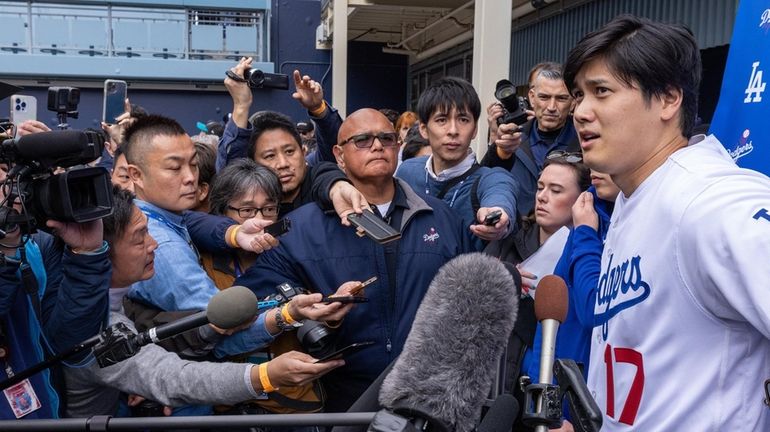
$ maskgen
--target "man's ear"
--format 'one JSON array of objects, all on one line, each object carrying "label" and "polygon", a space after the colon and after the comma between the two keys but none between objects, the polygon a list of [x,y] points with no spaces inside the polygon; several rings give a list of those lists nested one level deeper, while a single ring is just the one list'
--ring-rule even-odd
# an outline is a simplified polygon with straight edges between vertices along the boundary
[{"label": "man's ear", "polygon": [[198,187],[197,194],[197,200],[200,204],[201,203],[207,199],[210,189],[210,185],[207,183],[203,182],[199,182]]},{"label": "man's ear", "polygon": [[661,103],[661,119],[665,121],[669,121],[676,118],[678,114],[683,115],[681,107],[683,100],[683,93],[681,88],[668,87],[664,93],[659,96]]},{"label": "man's ear", "polygon": [[136,165],[132,164],[128,164],[127,167],[128,175],[131,180],[134,184],[134,186],[144,189],[143,182],[143,178],[144,176],[142,170]]},{"label": "man's ear", "polygon": [[419,132],[423,139],[428,140],[428,134],[427,127],[426,123],[420,122],[419,125]]},{"label": "man's ear", "polygon": [[343,149],[342,147],[338,145],[334,145],[332,148],[333,153],[337,162],[337,164],[340,168],[341,170],[345,171],[345,166]]}]

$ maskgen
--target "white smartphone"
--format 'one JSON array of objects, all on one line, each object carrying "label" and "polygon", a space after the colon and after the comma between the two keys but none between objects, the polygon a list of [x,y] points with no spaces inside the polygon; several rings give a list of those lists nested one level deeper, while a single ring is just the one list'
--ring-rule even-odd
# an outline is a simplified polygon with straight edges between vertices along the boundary
[{"label": "white smartphone", "polygon": [[28,120],[37,120],[37,99],[33,96],[15,94],[10,97],[10,122],[17,126]]},{"label": "white smartphone", "polygon": [[103,114],[102,119],[104,123],[111,124],[116,123],[116,118],[123,114],[125,111],[125,100],[127,96],[127,82],[120,80],[113,80],[109,79],[104,82]]}]

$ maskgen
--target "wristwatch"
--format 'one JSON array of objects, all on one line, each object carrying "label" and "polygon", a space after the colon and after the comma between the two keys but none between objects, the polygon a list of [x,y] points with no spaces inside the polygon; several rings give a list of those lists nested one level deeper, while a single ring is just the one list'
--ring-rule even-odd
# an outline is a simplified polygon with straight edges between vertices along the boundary
[{"label": "wristwatch", "polygon": [[274,317],[277,325],[282,332],[291,331],[303,325],[303,323],[298,321],[291,324],[287,323],[283,316],[282,317],[281,308],[276,308],[274,313]]}]

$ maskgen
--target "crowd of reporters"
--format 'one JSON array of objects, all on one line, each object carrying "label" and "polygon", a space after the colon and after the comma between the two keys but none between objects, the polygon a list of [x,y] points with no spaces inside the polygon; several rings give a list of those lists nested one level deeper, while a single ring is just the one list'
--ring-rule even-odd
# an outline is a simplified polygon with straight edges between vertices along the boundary
[{"label": "crowd of reporters", "polygon": [[[346,411],[402,350],[419,305],[439,267],[459,255],[480,250],[517,266],[524,279],[518,317],[508,343],[506,391],[520,395],[519,374],[538,375],[541,333],[531,300],[539,277],[552,273],[562,276],[570,290],[570,307],[556,346],[556,357],[576,359],[588,370],[594,306],[602,251],[618,189],[607,174],[585,166],[572,113],[577,103],[558,63],[546,62],[532,67],[526,101],[532,107],[521,124],[511,121],[504,103],[486,106],[489,148],[481,161],[470,147],[484,108],[470,82],[450,77],[433,82],[420,97],[414,113],[362,108],[343,119],[326,100],[320,83],[295,71],[293,97],[309,114],[298,123],[275,111],[252,111],[252,90],[242,77],[252,61],[244,57],[231,70],[224,82],[233,100],[232,114],[224,125],[209,124],[201,135],[189,136],[178,122],[127,103],[125,114],[103,128],[106,149],[96,164],[111,171],[112,214],[87,222],[49,220],[36,234],[28,234],[29,224],[6,224],[1,245],[4,263],[0,279],[0,315],[3,319],[0,355],[8,377],[122,322],[132,335],[203,310],[218,292],[241,284],[267,303],[254,318],[226,330],[210,324],[140,349],[134,356],[103,369],[87,351],[5,390],[9,402],[2,407],[2,418],[55,418],[59,416],[127,415],[130,406],[136,415],[199,415]],[[396,241],[378,243],[351,226],[348,215],[369,211],[401,235]],[[342,358],[316,362],[337,349],[365,340],[369,345]],[[17,137],[47,132],[47,125],[32,121],[17,126]],[[365,297],[360,304],[336,302],[328,296]],[[7,182],[8,206],[18,205]],[[376,280],[361,290],[362,282],[375,276]],[[277,222],[285,224],[282,231],[271,231]]]}]

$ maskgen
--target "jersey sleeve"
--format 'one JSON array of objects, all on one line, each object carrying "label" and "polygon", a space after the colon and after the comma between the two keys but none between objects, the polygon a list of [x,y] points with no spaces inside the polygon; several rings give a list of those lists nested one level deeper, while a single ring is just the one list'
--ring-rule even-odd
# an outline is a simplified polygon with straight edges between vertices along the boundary
[{"label": "jersey sleeve", "polygon": [[680,230],[676,246],[676,258],[681,278],[692,296],[705,312],[729,323],[747,323],[770,339],[770,180],[760,175],[730,176],[707,188],[689,204],[679,225],[670,229]]}]

